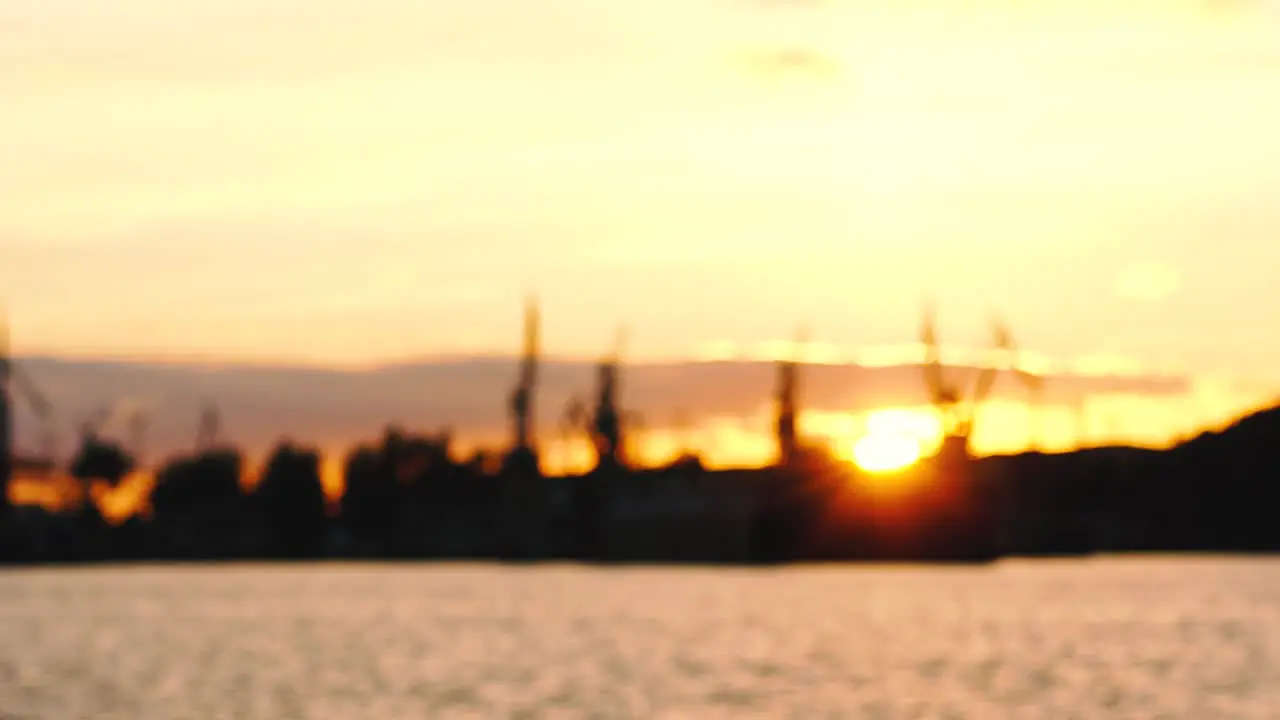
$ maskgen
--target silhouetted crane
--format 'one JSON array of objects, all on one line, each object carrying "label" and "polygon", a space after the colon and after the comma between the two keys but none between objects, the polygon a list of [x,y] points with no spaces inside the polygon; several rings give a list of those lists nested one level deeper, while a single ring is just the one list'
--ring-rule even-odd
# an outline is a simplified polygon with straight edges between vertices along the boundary
[{"label": "silhouetted crane", "polygon": [[540,319],[536,300],[531,297],[526,300],[525,312],[523,354],[517,386],[513,393],[510,404],[513,423],[513,443],[507,461],[521,471],[537,471],[537,453],[534,448],[533,425],[534,390],[536,386],[539,355],[539,343]]},{"label": "silhouetted crane", "polygon": [[221,419],[217,408],[212,402],[206,402],[201,411],[196,440],[195,449],[197,453],[213,451],[218,445],[220,440]]},{"label": "silhouetted crane", "polygon": [[82,442],[86,438],[96,437],[101,431],[101,430],[113,416],[113,410],[112,406],[102,406],[87,414],[79,423],[79,432]]},{"label": "silhouetted crane", "polygon": [[[967,401],[961,385],[946,380],[934,329],[934,312],[931,306],[926,308],[922,331],[922,342],[925,348],[924,376],[931,401],[942,417],[944,437],[942,452],[946,455],[969,457],[970,449],[969,441],[972,434],[977,409],[989,394],[994,384],[999,368],[992,364],[979,370],[972,392]],[[994,325],[994,348],[1007,354],[1011,346],[1009,335],[1001,323],[997,320]]]},{"label": "silhouetted crane", "polygon": [[[53,409],[31,380],[17,367],[12,358],[8,317],[0,314],[0,514],[6,512],[10,505],[10,488],[16,470],[29,475],[46,477],[52,474],[56,466],[56,436],[53,429]],[[15,390],[20,391],[41,424],[41,450],[38,456],[21,456],[16,452],[14,438],[14,410],[13,406]]]},{"label": "silhouetted crane", "polygon": [[618,405],[618,396],[620,392],[620,368],[623,349],[626,338],[625,329],[620,329],[613,353],[602,360],[598,367],[597,402],[592,422],[593,438],[598,464],[609,464],[613,466],[625,466],[624,427],[624,417]]},{"label": "silhouetted crane", "polygon": [[101,439],[94,436],[85,436],[76,454],[70,461],[70,475],[83,483],[95,480],[103,480],[113,487],[117,486],[135,467],[135,461],[128,451],[117,443]]},{"label": "silhouetted crane", "polygon": [[80,443],[69,463],[70,475],[81,482],[83,497],[89,497],[88,484],[94,480],[103,480],[114,488],[135,468],[136,460],[120,443],[105,439],[101,435],[102,429],[119,414],[122,403],[118,402],[111,405],[100,407],[80,423]]},{"label": "silhouetted crane", "polygon": [[562,414],[560,425],[561,434],[563,471],[567,473],[571,461],[573,445],[575,437],[584,437],[589,447],[592,442],[592,433],[590,425],[590,419],[585,404],[580,397],[572,396],[568,400]]},{"label": "silhouetted crane", "polygon": [[26,398],[28,405],[40,423],[41,427],[40,459],[46,462],[50,471],[56,463],[57,451],[57,436],[55,428],[55,417],[53,407],[32,381],[20,368],[15,366],[11,370],[11,378],[14,384]]},{"label": "silhouetted crane", "polygon": [[145,425],[145,410],[141,405],[130,399],[121,399],[109,404],[100,406],[86,416],[80,423],[80,434],[103,435],[103,431],[118,423],[129,436],[129,442],[134,441],[134,434],[138,429],[140,424]]},{"label": "silhouetted crane", "polygon": [[801,330],[797,332],[796,342],[791,357],[781,360],[778,364],[778,381],[776,393],[776,415],[775,430],[777,441],[778,465],[789,466],[795,462],[798,445],[796,425],[798,382],[798,352],[805,339],[805,332]]},{"label": "silhouetted crane", "polygon": [[603,358],[597,366],[596,402],[594,412],[589,415],[582,401],[575,396],[570,399],[563,413],[561,424],[566,456],[570,451],[570,439],[579,431],[585,431],[590,446],[595,450],[597,466],[624,467],[627,461],[626,426],[642,422],[636,413],[623,411],[619,406],[621,358],[627,334],[624,328],[619,331],[613,352]]}]

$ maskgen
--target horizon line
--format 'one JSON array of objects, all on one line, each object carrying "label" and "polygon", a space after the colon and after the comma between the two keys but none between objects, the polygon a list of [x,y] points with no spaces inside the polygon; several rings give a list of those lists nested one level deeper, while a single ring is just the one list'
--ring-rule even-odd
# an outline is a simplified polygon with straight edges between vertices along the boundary
[{"label": "horizon line", "polygon": [[[474,349],[387,356],[365,360],[323,359],[306,355],[240,355],[193,351],[87,353],[83,352],[43,351],[12,353],[10,359],[16,362],[121,363],[204,369],[291,370],[342,372],[376,372],[423,365],[471,362],[520,362],[520,351]],[[782,343],[766,342],[728,350],[684,354],[660,353],[641,355],[631,360],[623,357],[623,367],[663,367],[726,364],[771,364],[790,360],[800,365],[873,369],[919,367],[926,363],[923,347],[920,343],[871,346],[848,351],[833,345],[816,344],[818,352],[804,352],[794,355],[768,351]],[[992,350],[958,345],[943,346],[942,367],[957,369],[995,368],[1005,372],[1024,372],[1041,376],[1103,378],[1193,379],[1198,375],[1183,368],[1161,367],[1110,353],[1085,353],[1067,361],[1053,361],[1041,353],[1019,352],[1031,360],[1010,366],[985,360]],[[576,365],[595,365],[606,355],[541,354],[540,362]]]}]

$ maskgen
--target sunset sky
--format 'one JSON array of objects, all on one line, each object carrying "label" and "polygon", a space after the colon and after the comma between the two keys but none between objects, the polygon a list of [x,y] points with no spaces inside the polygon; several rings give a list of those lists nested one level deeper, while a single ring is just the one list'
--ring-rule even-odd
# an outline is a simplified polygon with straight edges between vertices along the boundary
[{"label": "sunset sky", "polygon": [[543,298],[547,351],[580,358],[606,351],[620,321],[629,324],[633,358],[687,358],[766,347],[805,324],[816,341],[854,353],[911,343],[924,297],[937,298],[944,341],[982,344],[989,311],[1005,315],[1021,345],[1063,369],[1092,357],[1245,384],[1257,395],[1280,384],[1280,2],[1022,0],[1010,1],[444,0],[0,0],[0,292],[11,311],[17,352],[49,356],[177,356],[337,365],[454,353],[513,352],[518,344],[521,297],[533,289]]}]

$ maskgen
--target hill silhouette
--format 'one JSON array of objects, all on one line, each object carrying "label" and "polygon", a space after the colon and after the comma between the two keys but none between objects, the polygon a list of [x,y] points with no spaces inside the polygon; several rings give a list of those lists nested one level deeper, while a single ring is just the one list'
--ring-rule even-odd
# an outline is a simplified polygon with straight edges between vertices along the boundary
[{"label": "hill silhouette", "polygon": [[1280,551],[1280,530],[1274,522],[1274,509],[1280,505],[1280,408],[1280,404],[1248,414],[1219,431],[1206,431],[1165,451],[1126,447],[1101,447],[1057,455],[1029,453],[987,459],[990,474],[998,478],[1014,510],[1014,549],[1019,552],[1038,553],[1163,550],[1250,551]]}]

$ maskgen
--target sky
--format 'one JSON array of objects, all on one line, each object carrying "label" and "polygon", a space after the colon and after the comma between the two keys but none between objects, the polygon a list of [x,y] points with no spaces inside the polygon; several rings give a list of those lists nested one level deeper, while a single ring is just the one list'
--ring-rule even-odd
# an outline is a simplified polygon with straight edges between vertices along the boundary
[{"label": "sky", "polygon": [[628,356],[638,361],[742,354],[790,338],[799,324],[828,351],[867,354],[913,342],[925,298],[937,300],[943,342],[981,346],[992,311],[1007,319],[1020,346],[1053,367],[1174,368],[1208,386],[1280,387],[1280,287],[1272,279],[1280,251],[1280,3],[1171,0],[786,1],[714,0],[466,0],[129,0],[0,0],[0,67],[0,152],[0,286],[19,354],[67,357],[189,358],[349,367],[446,354],[512,353],[518,344],[521,298],[532,290],[543,300],[546,351],[569,358],[606,352],[620,322],[629,328]]},{"label": "sky", "polygon": [[[17,447],[19,455],[49,454],[62,462],[75,448],[79,422],[98,415],[100,435],[121,443],[138,458],[144,468],[116,492],[102,496],[107,510],[118,517],[138,508],[150,485],[149,470],[175,454],[193,450],[202,409],[212,400],[219,412],[218,439],[245,453],[248,483],[278,440],[300,442],[322,452],[325,485],[335,497],[341,492],[343,462],[357,442],[379,443],[388,424],[412,432],[451,431],[454,457],[461,460],[479,449],[501,454],[510,444],[509,395],[518,370],[512,357],[445,358],[362,369],[24,357],[18,360]],[[989,398],[980,406],[971,445],[981,454],[1021,451],[1032,445],[1048,452],[1113,442],[1160,446],[1230,422],[1255,400],[1231,386],[1206,389],[1202,380],[1178,375],[1046,374],[1041,402],[1029,406],[1027,388],[1009,373],[1000,373]],[[776,451],[773,432],[777,363],[762,358],[714,361],[634,362],[624,366],[619,402],[627,422],[627,448],[633,460],[644,465],[662,464],[689,450],[713,466],[755,466],[773,461]],[[938,422],[928,406],[920,367],[896,363],[874,366],[830,362],[805,364],[799,369],[798,430],[804,442],[824,446],[847,459],[867,432],[884,433],[928,451],[940,440]],[[591,361],[549,360],[542,364],[534,400],[534,435],[544,469],[553,473],[586,469],[592,458],[583,434],[566,432],[563,413],[572,395],[590,400],[595,371]],[[30,480],[17,483],[17,500],[55,502],[72,485]],[[41,422],[24,395],[34,385],[54,409],[51,423]],[[948,380],[972,388],[977,368],[947,367]],[[144,431],[137,435],[130,420],[138,412],[146,419]]]},{"label": "sky", "polygon": [[[254,454],[265,454],[282,434],[316,445],[340,457],[357,441],[378,440],[386,423],[424,432],[450,426],[463,449],[481,446],[500,450],[509,438],[508,399],[516,378],[516,364],[505,358],[461,358],[404,364],[367,370],[226,366],[24,358],[19,368],[66,422],[55,426],[63,453],[72,451],[74,422],[108,410],[104,434],[132,444],[127,418],[135,409],[147,415],[149,428],[141,454],[156,457],[194,444],[199,413],[210,400],[218,406],[222,437]],[[773,456],[772,428],[777,371],[774,363],[760,359],[712,362],[636,363],[625,366],[619,403],[638,430],[658,435],[653,460],[673,452],[681,431],[696,449],[720,450],[721,462],[766,462]],[[1188,379],[1177,376],[1048,376],[1042,407],[1049,417],[1038,441],[1061,449],[1080,442],[1075,414],[1081,402],[1090,402],[1084,441],[1098,440],[1114,422],[1106,395],[1149,400],[1145,421],[1117,428],[1136,440],[1159,443],[1169,434],[1184,434],[1192,429],[1180,416],[1161,413],[1163,403],[1191,391]],[[870,411],[899,406],[926,407],[927,399],[920,367],[894,365],[867,367],[846,364],[816,364],[801,368],[798,400],[802,433],[851,442]],[[540,368],[534,407],[535,433],[548,447],[562,439],[562,420],[572,395],[592,402],[595,370],[590,362],[550,361]],[[997,378],[992,401],[979,424],[974,444],[985,452],[1022,450],[1026,443],[1026,388],[1007,373]],[[19,446],[35,452],[42,442],[42,426],[23,399],[17,404]],[[723,427],[761,436],[759,441],[722,442],[714,436]],[[971,387],[977,377],[973,369],[951,368],[950,379]],[[1221,405],[1203,409],[1219,421],[1236,408]],[[702,427],[677,428],[684,421],[706,418]],[[547,455],[561,455],[563,448],[548,448]]]}]

